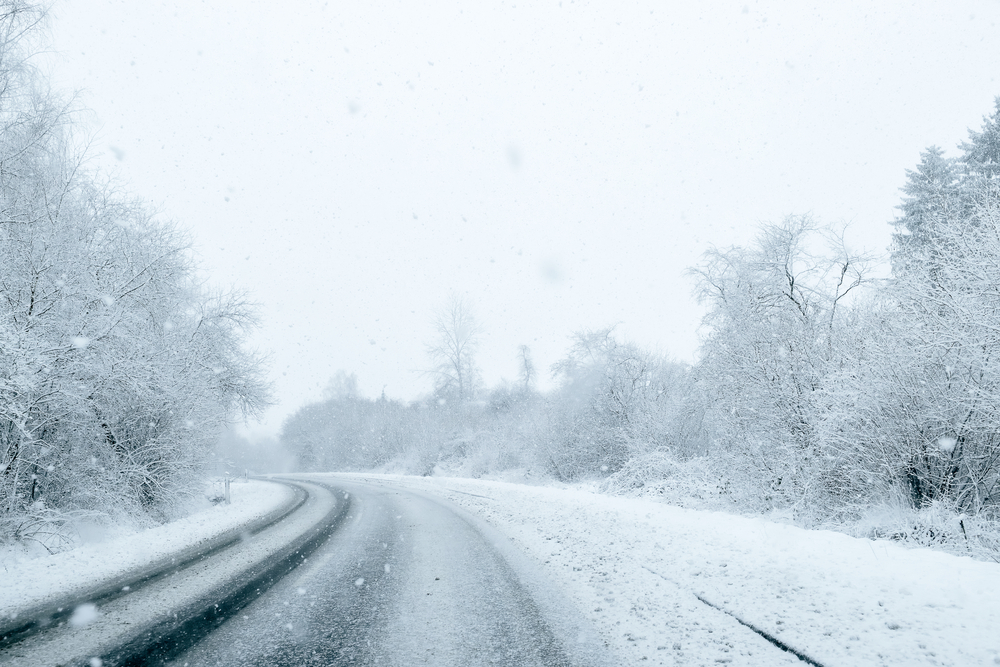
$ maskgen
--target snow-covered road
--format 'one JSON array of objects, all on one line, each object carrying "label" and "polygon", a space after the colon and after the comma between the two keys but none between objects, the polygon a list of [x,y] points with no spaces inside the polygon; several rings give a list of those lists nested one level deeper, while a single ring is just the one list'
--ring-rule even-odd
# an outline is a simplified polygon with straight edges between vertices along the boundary
[{"label": "snow-covered road", "polygon": [[878,665],[953,665],[957,667],[1000,664],[1000,566],[924,549],[909,549],[888,542],[857,539],[828,531],[814,531],[721,513],[687,510],[647,500],[616,498],[581,491],[463,479],[354,475],[337,477],[412,489],[445,497],[492,525],[540,567],[545,577],[567,594],[598,630],[623,664],[768,666],[803,662],[781,651],[730,616],[701,602],[699,597],[766,632],[826,667]]},{"label": "snow-covered road", "polygon": [[332,484],[350,494],[349,516],[328,541],[301,567],[188,652],[173,659],[175,664],[288,666],[319,665],[434,665],[442,667],[474,667],[482,665],[514,665],[525,667],[619,665],[607,659],[598,634],[560,594],[538,574],[537,567],[509,548],[506,538],[452,505],[414,491],[353,483],[338,479]]},{"label": "snow-covered road", "polygon": [[[647,500],[608,497],[579,490],[528,486],[476,480],[355,474],[295,476],[350,490],[349,517],[305,563],[187,654],[181,664],[338,664],[350,659],[359,664],[521,664],[802,665],[804,661],[762,636],[767,635],[818,665],[999,665],[1000,657],[1000,565],[940,553],[718,513],[686,510]],[[139,619],[113,607],[99,610],[93,623],[75,633]],[[53,664],[25,642],[0,659],[17,664]],[[157,542],[138,534],[131,543],[104,544],[107,558]],[[99,569],[59,574],[61,585],[84,587]],[[186,547],[182,531],[163,529],[174,549]],[[89,561],[100,563],[102,545],[90,545],[86,551]],[[54,571],[41,559],[32,572]],[[49,563],[75,561],[69,553]],[[11,597],[0,585],[0,601]],[[148,597],[142,606],[156,610]]]}]

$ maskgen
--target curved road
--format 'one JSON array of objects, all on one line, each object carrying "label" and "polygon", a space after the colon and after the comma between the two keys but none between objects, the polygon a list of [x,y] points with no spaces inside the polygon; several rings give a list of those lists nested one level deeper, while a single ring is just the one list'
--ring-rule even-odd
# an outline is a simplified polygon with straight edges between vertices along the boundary
[{"label": "curved road", "polygon": [[[20,667],[99,664],[99,656],[109,665],[130,664],[148,654],[150,641],[168,637],[191,621],[217,616],[216,610],[244,606],[245,600],[270,586],[276,579],[302,561],[306,553],[342,521],[348,508],[326,489],[307,484],[300,485],[305,501],[279,511],[272,518],[284,517],[256,533],[249,530],[232,543],[227,537],[206,552],[164,569],[164,563],[153,563],[150,569],[132,573],[124,586],[113,595],[108,588],[112,582],[97,583],[97,598],[92,590],[85,598],[67,600],[72,608],[56,608],[52,617],[43,616],[28,623],[17,634],[0,642],[0,664]],[[73,608],[74,618],[82,607],[85,616],[77,622],[64,616]]]},{"label": "curved road", "polygon": [[[485,525],[448,504],[417,493],[327,478],[341,495],[349,494],[350,508],[345,521],[304,563],[186,652],[170,660],[175,665],[453,665],[467,667],[478,665],[545,666],[609,664],[597,637],[555,591],[548,590],[530,566]],[[324,478],[309,477],[313,484]]]}]

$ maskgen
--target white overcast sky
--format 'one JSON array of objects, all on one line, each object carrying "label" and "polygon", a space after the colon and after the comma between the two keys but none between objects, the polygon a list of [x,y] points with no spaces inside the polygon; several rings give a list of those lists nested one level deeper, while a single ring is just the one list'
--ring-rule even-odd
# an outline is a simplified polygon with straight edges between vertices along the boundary
[{"label": "white overcast sky", "polygon": [[338,368],[357,373],[363,393],[411,399],[429,390],[425,351],[431,314],[453,291],[471,297],[486,333],[479,360],[488,384],[516,376],[515,348],[526,343],[544,368],[564,354],[572,331],[618,323],[623,336],[682,360],[695,359],[700,312],[685,272],[709,246],[746,243],[758,223],[809,212],[822,222],[851,224],[854,245],[885,251],[905,171],[931,143],[952,150],[992,109],[1000,88],[1000,1],[902,2],[526,2],[160,2],[57,0],[53,8],[51,73],[59,89],[80,91],[92,132],[94,164],[117,171],[127,188],[191,231],[205,272],[216,285],[246,287],[261,305],[262,326],[252,343],[270,354],[277,404],[259,429],[274,433],[288,414],[318,396]]}]

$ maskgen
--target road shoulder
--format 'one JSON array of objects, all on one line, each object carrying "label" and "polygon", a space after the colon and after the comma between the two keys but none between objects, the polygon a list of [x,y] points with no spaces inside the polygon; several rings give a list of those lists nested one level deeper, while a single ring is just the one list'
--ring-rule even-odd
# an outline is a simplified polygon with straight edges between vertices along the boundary
[{"label": "road shoulder", "polygon": [[48,604],[85,595],[87,591],[99,589],[107,583],[129,578],[157,563],[161,563],[203,545],[207,546],[226,534],[238,532],[294,502],[294,491],[287,486],[265,481],[250,480],[232,485],[232,502],[228,505],[218,505],[175,521],[127,536],[99,543],[87,544],[65,552],[18,562],[4,567],[4,585],[0,587],[0,619],[13,620]]}]

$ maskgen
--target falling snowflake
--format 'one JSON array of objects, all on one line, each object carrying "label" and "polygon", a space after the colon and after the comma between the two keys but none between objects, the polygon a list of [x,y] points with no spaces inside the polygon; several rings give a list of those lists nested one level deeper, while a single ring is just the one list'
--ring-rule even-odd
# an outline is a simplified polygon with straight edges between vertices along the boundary
[{"label": "falling snowflake", "polygon": [[80,628],[91,624],[98,618],[99,614],[96,605],[89,603],[84,603],[75,608],[69,620],[69,624],[75,628]]},{"label": "falling snowflake", "polygon": [[937,444],[939,449],[944,453],[950,453],[954,450],[957,443],[957,439],[953,437],[948,436],[944,436],[939,438]]}]

